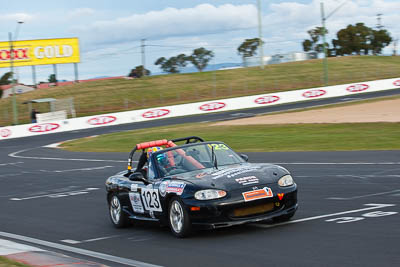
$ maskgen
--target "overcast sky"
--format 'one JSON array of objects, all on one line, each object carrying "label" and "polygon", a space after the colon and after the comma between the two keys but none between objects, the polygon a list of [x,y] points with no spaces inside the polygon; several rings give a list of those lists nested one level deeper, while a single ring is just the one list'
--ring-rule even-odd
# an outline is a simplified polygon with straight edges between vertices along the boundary
[{"label": "overcast sky", "polygon": [[[81,62],[79,66],[79,78],[83,79],[101,76],[114,76],[127,75],[130,69],[141,64],[140,40],[146,38],[146,67],[153,72],[160,72],[159,68],[153,64],[160,56],[170,57],[181,53],[190,54],[193,49],[201,46],[215,52],[215,63],[234,62],[241,62],[236,49],[244,39],[258,37],[257,18],[257,0],[151,0],[147,1],[127,0],[41,0],[35,1],[27,0],[7,1],[0,11],[0,41],[7,41],[9,32],[14,32],[18,20],[24,21],[19,31],[18,40],[25,40],[50,38],[79,37],[81,52]],[[308,37],[307,30],[321,25],[320,12],[320,0],[262,0],[263,38],[266,44],[264,54],[268,55],[302,50],[301,41]],[[363,22],[370,27],[376,27],[378,13],[382,13],[382,23],[395,39],[400,37],[400,0],[325,0],[325,11],[327,15],[344,2],[347,3],[327,20],[330,40],[338,30],[352,24]],[[73,79],[73,65],[58,65],[59,79]],[[45,81],[52,72],[52,66],[37,66],[38,81]],[[30,67],[20,67],[18,72],[21,81],[30,84],[32,80]],[[393,45],[384,50],[386,54],[391,54]],[[0,75],[9,70],[0,68]]]}]

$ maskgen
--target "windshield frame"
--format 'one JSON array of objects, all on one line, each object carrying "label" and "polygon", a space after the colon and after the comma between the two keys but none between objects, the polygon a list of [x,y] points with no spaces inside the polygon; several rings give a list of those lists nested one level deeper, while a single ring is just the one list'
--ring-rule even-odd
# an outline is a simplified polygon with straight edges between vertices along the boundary
[{"label": "windshield frame", "polygon": [[[208,141],[206,142],[199,142],[181,145],[173,147],[168,148],[152,153],[150,160],[152,161],[152,166],[156,175],[155,179],[166,178],[164,177],[169,177],[176,174],[171,174],[163,176],[160,169],[158,162],[156,160],[156,156],[163,153],[167,153],[169,151],[173,151],[179,149],[184,149],[188,147],[196,146],[200,145],[217,144],[222,144],[229,148],[229,150],[233,152],[236,156],[236,158],[240,161],[236,163],[221,165],[223,167],[235,164],[242,164],[247,162],[235,151],[230,147],[223,142],[219,141]],[[200,169],[194,170],[193,171],[203,170],[213,168],[211,167],[205,167],[204,169]],[[191,171],[187,171],[186,173],[193,172]],[[217,160],[218,162],[218,157]]]}]

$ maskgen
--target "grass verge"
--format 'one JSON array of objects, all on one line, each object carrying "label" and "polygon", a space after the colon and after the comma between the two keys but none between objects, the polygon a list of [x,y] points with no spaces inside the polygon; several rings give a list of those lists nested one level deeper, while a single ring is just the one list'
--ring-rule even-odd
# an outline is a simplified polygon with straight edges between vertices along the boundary
[{"label": "grass verge", "polygon": [[197,135],[207,140],[219,140],[226,143],[236,150],[244,152],[295,151],[337,151],[360,150],[393,150],[400,149],[400,123],[356,123],[334,124],[304,124],[270,125],[230,126],[210,126],[210,122],[200,124],[192,124],[168,126],[103,135],[93,138],[86,138],[64,143],[61,148],[72,151],[111,152],[129,152],[136,143],[160,139],[170,139],[193,135]]},{"label": "grass verge", "polygon": [[31,265],[28,265],[16,262],[6,258],[7,257],[0,256],[0,267],[28,267]]},{"label": "grass verge", "polygon": [[[263,70],[257,67],[208,72],[152,76],[140,79],[126,80],[122,79],[88,82],[72,85],[37,90],[17,96],[19,123],[29,122],[28,106],[22,103],[29,100],[40,98],[54,98],[61,99],[73,97],[78,117],[82,116],[170,105],[257,94],[268,94],[274,92],[284,91],[323,86],[322,60],[315,60],[286,63],[266,66]],[[329,72],[329,85],[341,84],[398,77],[400,72],[400,57],[374,56],[348,56],[350,57],[328,58]],[[0,125],[7,125],[12,123],[12,98],[0,99]],[[49,104],[34,104],[36,109],[43,113],[49,110]]]}]

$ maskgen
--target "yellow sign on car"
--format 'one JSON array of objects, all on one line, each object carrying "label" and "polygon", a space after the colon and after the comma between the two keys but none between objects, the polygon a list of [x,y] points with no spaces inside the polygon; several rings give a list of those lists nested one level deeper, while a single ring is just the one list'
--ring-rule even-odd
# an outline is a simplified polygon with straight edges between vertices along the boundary
[{"label": "yellow sign on car", "polygon": [[12,56],[14,54],[13,60],[14,66],[48,65],[53,64],[80,63],[80,59],[79,42],[78,38],[62,38],[58,39],[46,39],[36,40],[14,41],[12,44],[13,48],[11,53],[10,42],[0,42],[0,68],[5,67],[10,67]]}]

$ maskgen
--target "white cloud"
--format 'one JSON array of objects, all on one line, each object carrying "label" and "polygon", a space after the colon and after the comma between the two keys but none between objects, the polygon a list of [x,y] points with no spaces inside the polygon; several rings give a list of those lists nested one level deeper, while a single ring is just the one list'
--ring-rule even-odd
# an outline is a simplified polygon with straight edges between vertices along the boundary
[{"label": "white cloud", "polygon": [[35,16],[30,14],[24,13],[13,13],[15,14],[10,14],[0,15],[0,21],[19,21],[26,22],[32,20],[34,17]]},{"label": "white cloud", "polygon": [[[285,49],[294,50],[301,50],[301,41],[306,38],[309,38],[307,31],[321,25],[320,0],[314,0],[307,3],[289,2],[273,3],[269,5],[270,12],[263,17],[264,33],[264,38],[270,48],[285,51]],[[382,13],[382,25],[395,37],[400,35],[400,28],[398,22],[400,19],[399,6],[399,2],[384,0],[355,0],[345,2],[345,4],[331,15],[326,22],[326,26],[329,32],[328,39],[336,38],[336,32],[350,24],[361,22],[365,23],[369,27],[375,27],[377,23],[377,14]],[[331,0],[324,0],[325,15],[328,16],[338,7],[343,3],[343,1]],[[274,41],[278,41],[293,40],[290,45],[289,41],[281,45],[280,43],[274,45]]]},{"label": "white cloud", "polygon": [[227,4],[219,6],[214,6],[210,4],[202,4],[191,8],[184,8],[180,9],[174,8],[169,8],[159,11],[153,11],[143,14],[134,14],[128,17],[117,18],[113,20],[97,21],[87,26],[83,26],[75,27],[75,30],[88,38],[91,42],[104,43],[111,43],[124,42],[146,38],[154,38],[158,39],[166,37],[192,35],[199,35],[251,28],[257,26],[257,11],[255,5],[237,5]]}]

